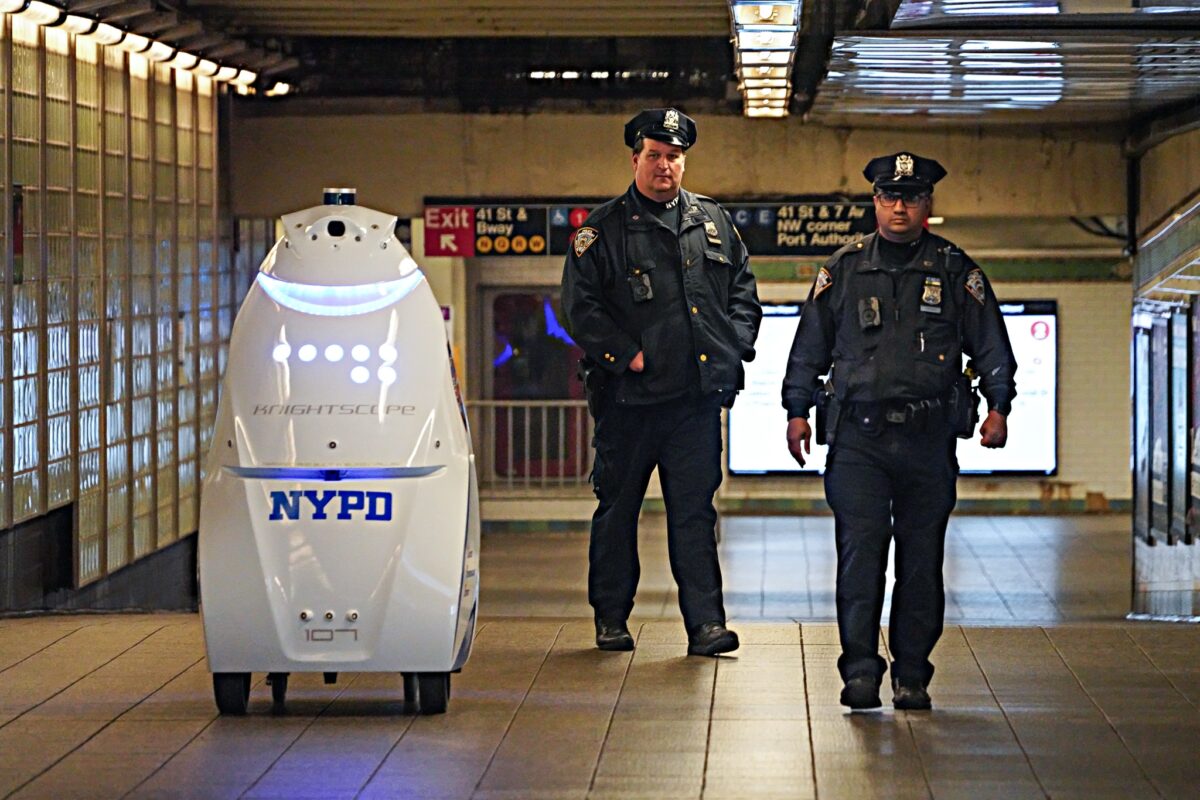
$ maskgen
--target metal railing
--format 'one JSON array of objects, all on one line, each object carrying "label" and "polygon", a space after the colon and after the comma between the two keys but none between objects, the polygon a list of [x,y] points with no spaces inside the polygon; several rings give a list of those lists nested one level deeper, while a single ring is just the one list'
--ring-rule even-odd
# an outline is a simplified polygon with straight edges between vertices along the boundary
[{"label": "metal railing", "polygon": [[476,400],[467,402],[468,413],[480,484],[482,489],[547,489],[588,487],[593,458],[592,441],[593,421],[583,400]]}]

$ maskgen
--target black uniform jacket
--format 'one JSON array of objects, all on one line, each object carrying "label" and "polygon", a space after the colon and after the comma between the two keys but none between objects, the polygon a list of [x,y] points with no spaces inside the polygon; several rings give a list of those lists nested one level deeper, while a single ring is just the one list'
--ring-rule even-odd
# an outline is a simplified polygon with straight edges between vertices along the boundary
[{"label": "black uniform jacket", "polygon": [[818,274],[802,312],[783,383],[783,403],[790,418],[807,417],[819,379],[833,366],[834,394],[846,403],[940,398],[946,394],[962,368],[963,353],[974,360],[982,392],[991,408],[1007,415],[1016,392],[1014,379],[1016,364],[996,297],[981,269],[951,242],[925,231],[917,257],[900,272],[890,272],[879,253],[878,232],[837,251]]},{"label": "black uniform jacket", "polygon": [[[628,192],[595,209],[580,228],[565,262],[562,283],[562,303],[567,330],[589,358],[609,372],[608,380],[617,403],[642,404],[661,402],[691,392],[724,394],[726,404],[743,384],[743,362],[754,359],[754,344],[762,314],[747,252],[728,215],[713,199],[680,190],[680,230],[677,234],[644,208],[644,202],[632,184]],[[626,369],[639,350],[644,354],[644,370],[638,374]],[[638,303],[638,292],[644,297],[647,283],[653,296]]]}]

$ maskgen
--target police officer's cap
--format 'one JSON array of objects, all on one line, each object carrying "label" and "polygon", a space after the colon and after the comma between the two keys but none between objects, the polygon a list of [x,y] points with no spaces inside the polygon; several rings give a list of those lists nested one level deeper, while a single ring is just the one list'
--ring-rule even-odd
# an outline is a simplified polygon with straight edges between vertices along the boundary
[{"label": "police officer's cap", "polygon": [[625,124],[624,137],[626,146],[633,148],[639,136],[679,146],[685,150],[694,144],[697,138],[697,129],[693,119],[673,108],[643,110]]},{"label": "police officer's cap", "polygon": [[934,184],[946,175],[946,170],[935,160],[923,157],[907,152],[901,152],[876,158],[868,163],[863,171],[864,176],[878,189],[901,191],[932,191]]}]

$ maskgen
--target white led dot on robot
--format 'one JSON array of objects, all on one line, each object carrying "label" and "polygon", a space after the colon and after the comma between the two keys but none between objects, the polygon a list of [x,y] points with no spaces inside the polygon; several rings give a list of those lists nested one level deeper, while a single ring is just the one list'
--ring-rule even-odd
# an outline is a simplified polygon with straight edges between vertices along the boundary
[{"label": "white led dot on robot", "polygon": [[366,367],[358,366],[351,369],[351,379],[356,383],[361,384],[366,382],[370,377],[370,372]]},{"label": "white led dot on robot", "polygon": [[299,348],[298,355],[301,361],[308,362],[314,360],[317,354],[317,350],[315,346],[307,343]]},{"label": "white led dot on robot", "polygon": [[354,346],[351,351],[352,358],[358,362],[366,362],[370,356],[370,349],[365,345],[360,344]]},{"label": "white led dot on robot", "polygon": [[397,349],[393,345],[385,344],[380,346],[379,351],[379,355],[385,364],[390,364],[396,361],[398,357]]},{"label": "white led dot on robot", "polygon": [[388,366],[379,367],[378,373],[378,377],[382,384],[386,386],[395,383],[397,376],[396,370]]},{"label": "white led dot on robot", "polygon": [[324,354],[326,359],[331,362],[338,362],[344,357],[344,349],[339,345],[333,344],[326,347]]},{"label": "white led dot on robot", "polygon": [[291,346],[285,343],[282,343],[275,346],[272,354],[275,361],[282,362],[286,362],[291,353]]}]

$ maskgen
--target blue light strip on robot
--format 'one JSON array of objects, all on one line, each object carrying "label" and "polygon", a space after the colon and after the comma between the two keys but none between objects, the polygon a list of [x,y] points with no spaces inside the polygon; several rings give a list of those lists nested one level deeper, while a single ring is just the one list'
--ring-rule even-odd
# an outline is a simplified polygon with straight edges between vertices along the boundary
[{"label": "blue light strip on robot", "polygon": [[247,467],[226,465],[222,469],[240,478],[264,480],[313,481],[373,480],[417,478],[425,477],[443,469],[443,465],[416,467],[331,467],[327,468],[297,467]]},{"label": "blue light strip on robot", "polygon": [[379,310],[395,303],[402,299],[424,280],[424,275],[419,269],[400,279],[393,281],[347,286],[327,286],[289,283],[260,272],[257,278],[259,284],[270,298],[280,305],[299,312],[322,316],[350,316],[368,313]]}]

